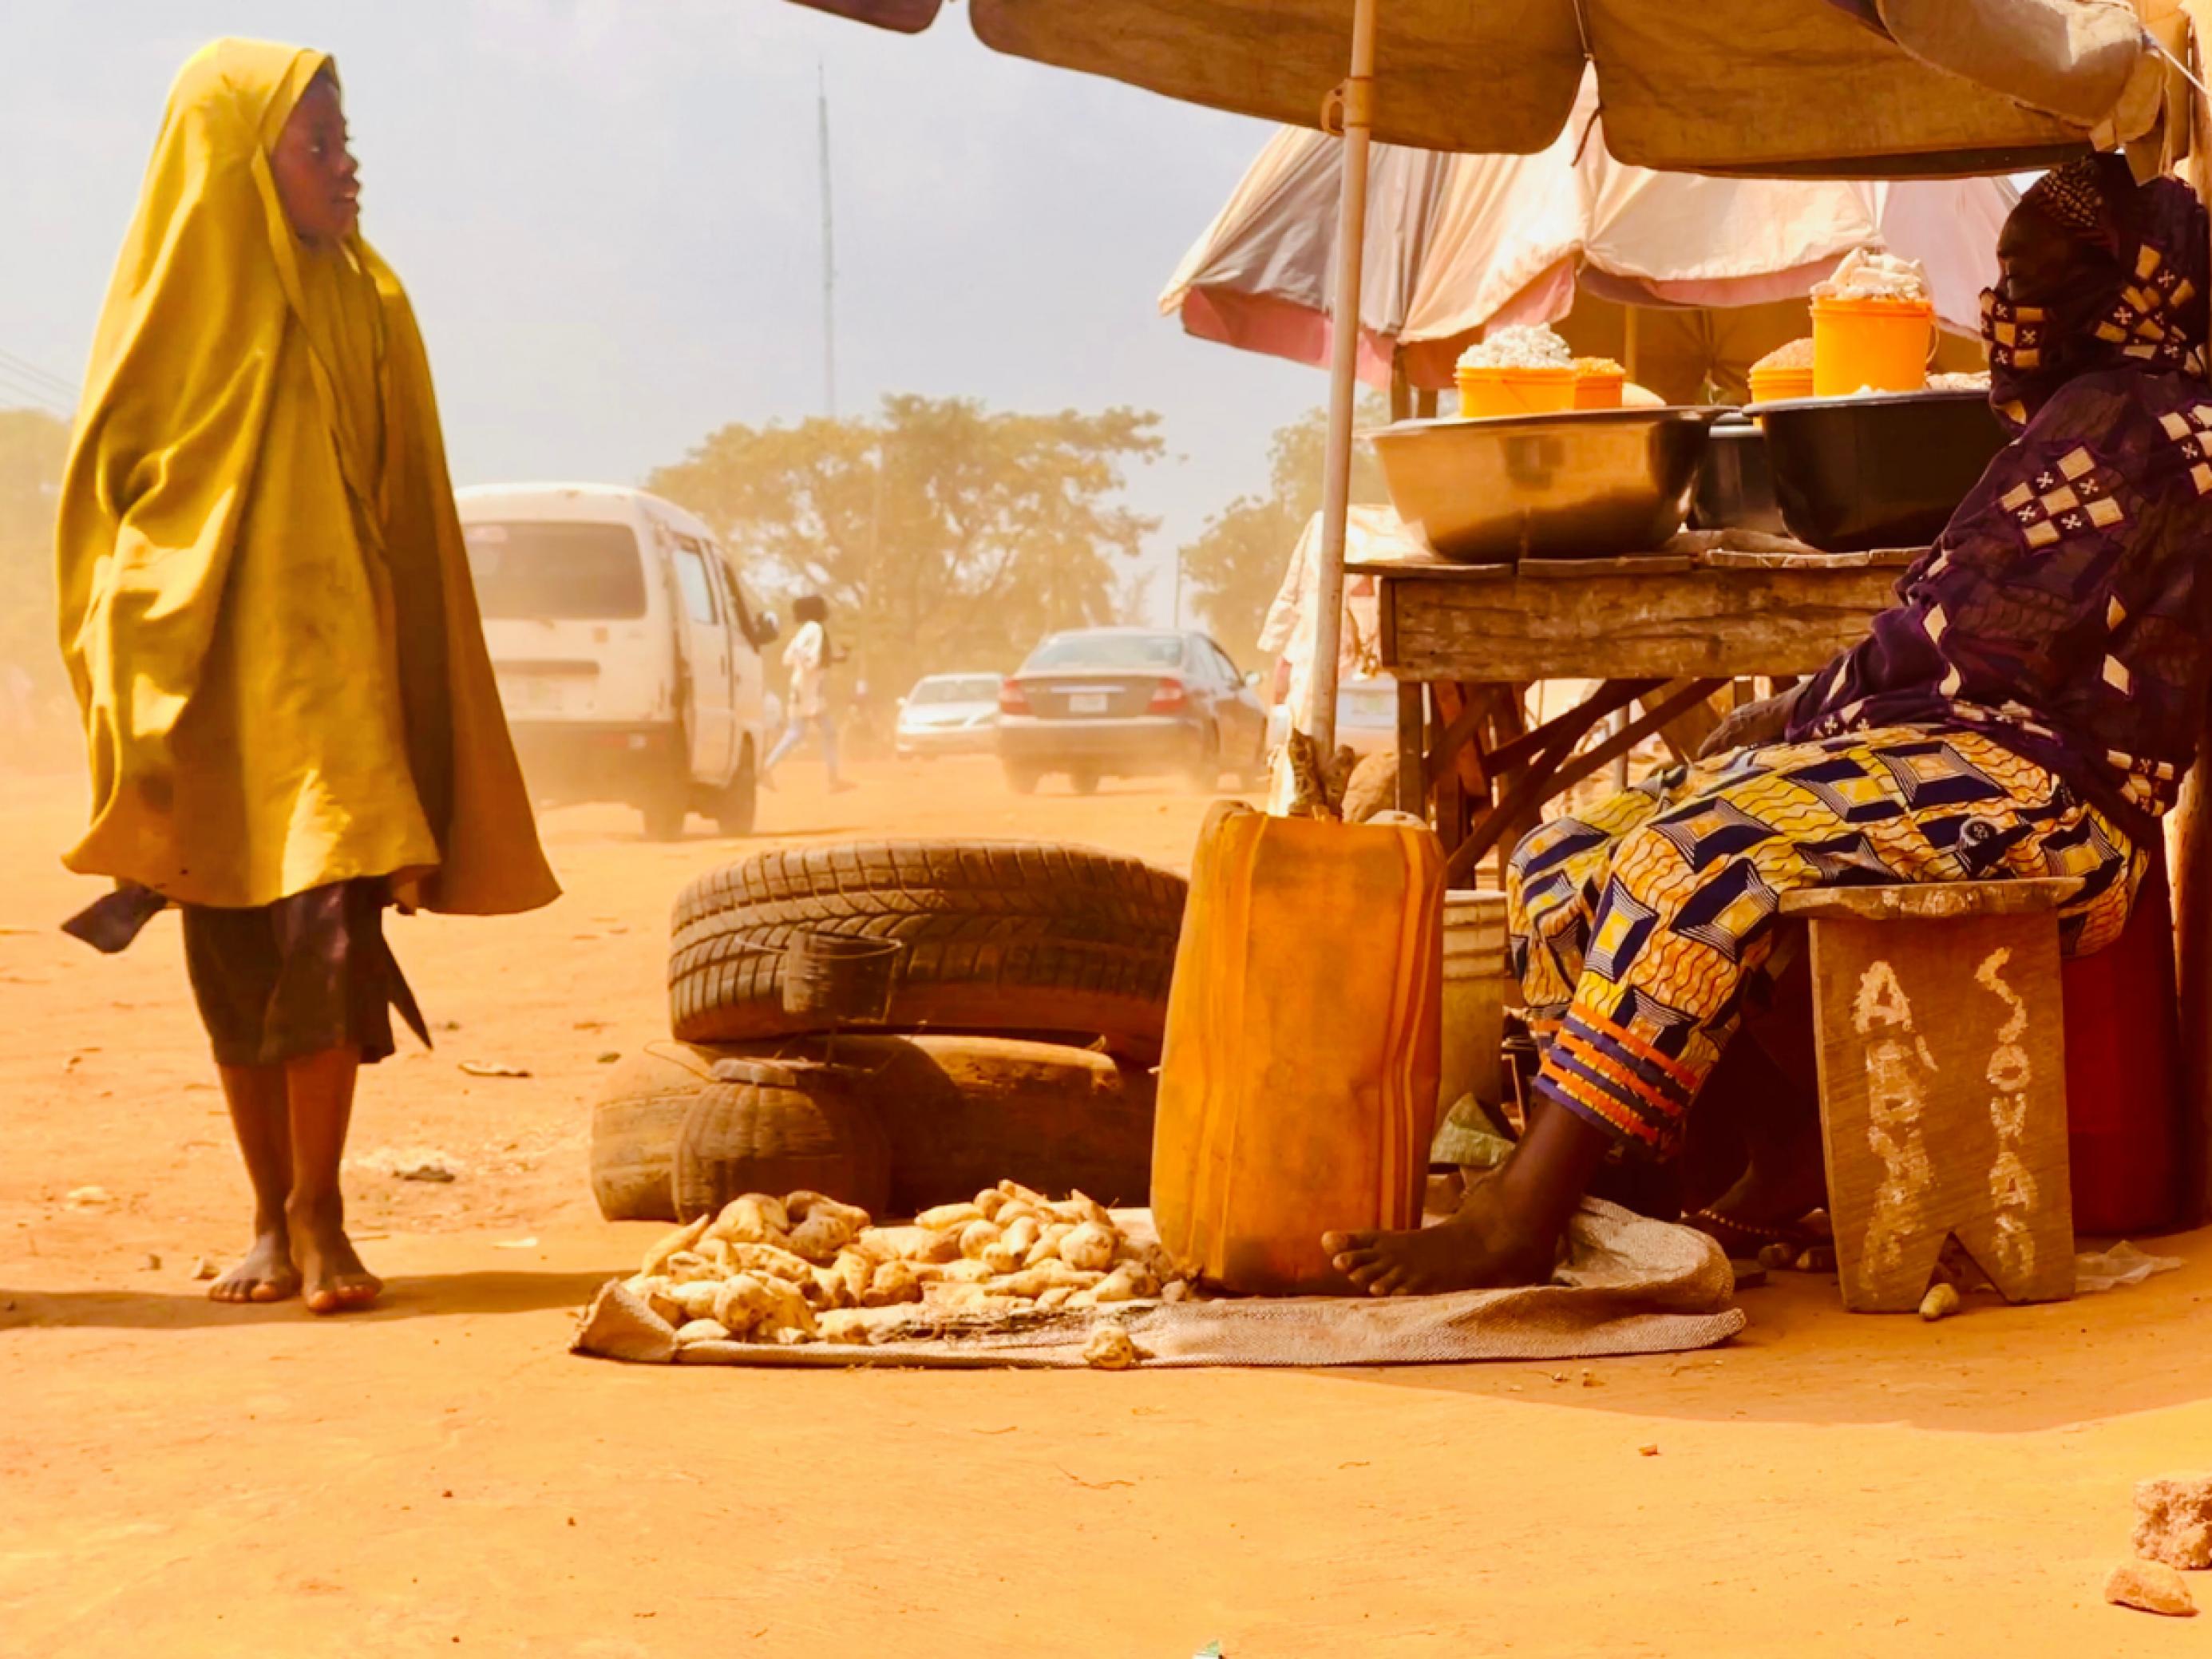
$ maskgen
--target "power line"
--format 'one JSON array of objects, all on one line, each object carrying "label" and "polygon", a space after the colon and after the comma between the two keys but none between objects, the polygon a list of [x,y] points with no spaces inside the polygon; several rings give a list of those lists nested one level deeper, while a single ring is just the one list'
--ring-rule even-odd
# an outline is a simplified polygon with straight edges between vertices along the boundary
[{"label": "power line", "polygon": [[66,412],[67,408],[52,392],[39,385],[15,375],[3,366],[0,366],[0,388],[26,398],[61,412]]},{"label": "power line", "polygon": [[56,401],[52,394],[30,386],[14,382],[8,379],[4,369],[0,369],[0,393],[21,399],[23,404],[65,420],[71,417],[73,411],[68,407]]},{"label": "power line", "polygon": [[0,366],[15,370],[20,378],[27,378],[34,382],[43,382],[48,389],[74,403],[77,396],[77,388],[74,384],[10,352],[0,349]]}]

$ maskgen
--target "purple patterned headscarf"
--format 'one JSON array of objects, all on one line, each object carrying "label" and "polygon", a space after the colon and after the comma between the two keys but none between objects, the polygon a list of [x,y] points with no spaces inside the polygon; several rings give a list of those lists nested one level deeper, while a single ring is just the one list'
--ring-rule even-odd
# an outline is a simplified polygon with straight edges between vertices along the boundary
[{"label": "purple patterned headscarf", "polygon": [[2018,302],[2001,286],[1983,295],[1984,333],[1990,351],[1992,407],[2010,426],[2023,428],[2058,386],[2091,370],[2135,366],[2150,372],[2204,371],[2202,349],[2207,338],[2208,234],[2205,210],[2185,185],[2163,177],[2136,185],[2124,158],[2106,153],[2053,170],[2032,187],[2014,210],[2059,233],[2071,256],[2057,287],[2062,297],[2039,305]]}]

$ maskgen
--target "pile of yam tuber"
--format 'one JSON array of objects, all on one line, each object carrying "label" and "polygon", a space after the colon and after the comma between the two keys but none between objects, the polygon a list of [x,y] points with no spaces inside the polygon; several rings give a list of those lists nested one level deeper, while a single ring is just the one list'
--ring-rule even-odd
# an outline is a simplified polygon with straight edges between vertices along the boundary
[{"label": "pile of yam tuber", "polygon": [[678,1344],[732,1340],[783,1343],[866,1340],[864,1311],[909,1304],[962,1314],[1091,1307],[1147,1299],[1183,1301],[1192,1288],[1159,1246],[1128,1238],[1104,1206],[1079,1192],[1056,1201],[1011,1180],[963,1202],[927,1210],[908,1225],[874,1226],[866,1212],[814,1192],[745,1195],[670,1234],[650,1249],[628,1287],[676,1328]]}]

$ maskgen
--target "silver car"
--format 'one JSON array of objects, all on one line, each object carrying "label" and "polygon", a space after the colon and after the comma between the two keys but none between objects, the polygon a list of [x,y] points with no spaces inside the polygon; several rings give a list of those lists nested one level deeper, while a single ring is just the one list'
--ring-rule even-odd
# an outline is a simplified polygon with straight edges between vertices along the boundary
[{"label": "silver car", "polygon": [[1251,689],[1258,676],[1243,676],[1218,645],[1204,634],[1122,627],[1075,629],[1048,635],[1000,689],[998,747],[1010,787],[1026,794],[1048,774],[1065,774],[1077,793],[1093,793],[1105,777],[1135,778],[1181,773],[1196,788],[1212,791],[1224,770],[1249,779],[1265,773],[1266,713]]},{"label": "silver car", "polygon": [[900,759],[994,753],[1001,678],[997,673],[962,673],[925,676],[901,702],[894,737],[895,752]]}]

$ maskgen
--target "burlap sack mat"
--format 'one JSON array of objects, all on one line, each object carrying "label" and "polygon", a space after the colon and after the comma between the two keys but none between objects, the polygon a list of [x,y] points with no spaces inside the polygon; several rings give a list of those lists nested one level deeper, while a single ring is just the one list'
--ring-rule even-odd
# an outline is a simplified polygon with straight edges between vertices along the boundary
[{"label": "burlap sack mat", "polygon": [[950,1314],[914,1305],[880,1310],[868,1344],[702,1342],[678,1346],[673,1329],[617,1280],[604,1287],[580,1327],[574,1351],[638,1362],[788,1366],[1083,1367],[1085,1346],[1103,1324],[1119,1324],[1136,1343],[1141,1367],[1376,1365],[1501,1359],[1547,1360],[1683,1351],[1716,1346],[1743,1329],[1747,1316],[1731,1304],[1734,1275],[1718,1243],[1694,1230],[1646,1219],[1609,1204],[1588,1200],[1570,1226],[1568,1255],[1551,1284],[1542,1286],[1402,1297],[1226,1298],[1174,1304],[1133,1303],[1097,1310],[998,1315]]}]

